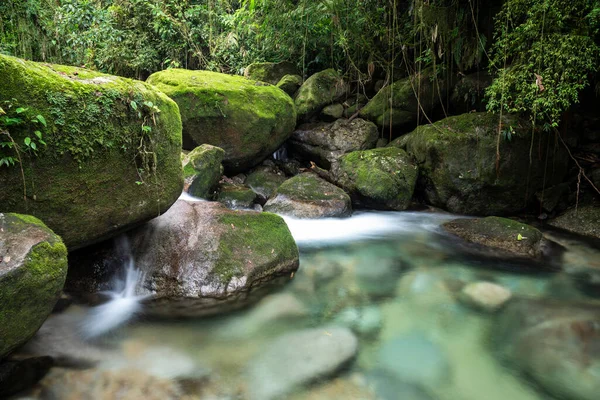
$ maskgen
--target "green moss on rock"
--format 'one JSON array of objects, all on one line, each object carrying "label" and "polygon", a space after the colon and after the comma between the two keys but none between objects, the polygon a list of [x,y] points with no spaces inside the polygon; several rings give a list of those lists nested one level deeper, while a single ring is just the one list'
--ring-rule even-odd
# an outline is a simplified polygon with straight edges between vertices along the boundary
[{"label": "green moss on rock", "polygon": [[[446,118],[433,124],[419,126],[414,131],[391,142],[389,146],[402,148],[415,159],[420,171],[420,185],[428,203],[456,213],[476,215],[506,215],[523,209],[539,189],[561,182],[565,174],[568,158],[562,148],[547,146],[550,136],[539,133],[532,139],[531,125],[512,115],[499,116],[491,113],[470,113]],[[504,132],[511,132],[509,140],[501,135],[499,148],[500,158],[497,169],[496,164],[496,149],[499,121]],[[540,149],[530,164],[529,150],[533,139],[536,150]]]},{"label": "green moss on rock", "polygon": [[348,86],[339,73],[333,69],[328,69],[317,73],[308,78],[297,91],[295,101],[296,108],[299,119],[305,119],[309,118],[320,111],[323,107],[334,102],[343,96],[348,92]]},{"label": "green moss on rock", "polygon": [[[61,236],[70,250],[115,234],[121,230],[154,217],[165,211],[179,196],[183,183],[179,156],[181,147],[181,122],[177,105],[166,96],[145,83],[103,74],[79,68],[30,62],[0,54],[0,101],[7,100],[27,109],[31,115],[43,115],[48,124],[42,133],[47,146],[41,146],[36,155],[21,150],[22,164],[9,168],[0,166],[0,179],[3,183],[3,189],[0,193],[0,211],[13,211],[31,214],[42,219]],[[26,128],[10,132],[18,144],[31,134]],[[151,108],[143,102],[152,102]]]},{"label": "green moss on rock", "polygon": [[242,185],[226,184],[222,184],[219,188],[219,192],[216,199],[230,209],[247,209],[252,207],[256,199],[257,195],[251,188]]},{"label": "green moss on rock", "polygon": [[245,181],[245,184],[250,187],[253,191],[264,199],[264,201],[268,200],[275,193],[277,189],[286,179],[285,175],[281,175],[274,172],[268,167],[259,167],[248,175]]},{"label": "green moss on rock", "polygon": [[394,147],[352,152],[341,157],[338,163],[335,163],[331,171],[334,181],[349,192],[355,204],[359,206],[367,206],[380,209],[405,210],[411,201],[417,178],[418,172],[417,167],[413,163],[407,153]]},{"label": "green moss on rock", "polygon": [[277,87],[281,89],[285,92],[292,98],[296,92],[302,84],[302,77],[299,75],[284,75],[276,85]]},{"label": "green moss on rock", "polygon": [[244,76],[250,79],[264,82],[276,85],[285,76],[290,76],[297,75],[298,71],[294,64],[285,61],[277,63],[269,62],[259,62],[251,64],[244,69]]},{"label": "green moss on rock", "polygon": [[61,239],[37,218],[28,215],[12,214],[0,214],[0,359],[33,336],[50,313],[60,294],[64,284],[67,270],[67,250]]},{"label": "green moss on rock", "polygon": [[223,159],[224,153],[222,149],[215,146],[205,144],[198,147],[187,154],[183,162],[183,168],[185,181],[189,184],[188,192],[193,196],[201,198],[209,198],[217,185],[223,173],[223,168],[221,164]]},{"label": "green moss on rock", "polygon": [[220,147],[226,152],[222,163],[229,172],[241,172],[259,163],[275,151],[291,134],[295,125],[296,115],[293,102],[285,92],[273,86],[263,84],[241,77],[206,71],[192,71],[180,69],[170,69],[152,74],[147,81],[176,101],[179,106],[183,126],[184,148],[190,149],[205,143]]}]

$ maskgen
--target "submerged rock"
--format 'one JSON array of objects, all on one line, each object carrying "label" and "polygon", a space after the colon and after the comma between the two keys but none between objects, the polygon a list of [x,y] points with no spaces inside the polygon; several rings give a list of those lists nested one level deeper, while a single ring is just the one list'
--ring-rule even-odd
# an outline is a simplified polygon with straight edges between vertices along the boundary
[{"label": "submerged rock", "polygon": [[[489,113],[470,113],[447,118],[432,124],[420,126],[412,132],[391,142],[390,146],[404,148],[415,160],[420,169],[419,185],[428,204],[443,208],[454,213],[473,215],[505,215],[522,210],[541,187],[549,187],[562,181],[567,170],[568,157],[562,149],[554,150],[553,146],[547,151],[546,141],[553,140],[547,136],[536,134],[536,145],[540,150],[531,164],[529,152],[532,136],[530,125],[511,115],[500,116]],[[496,167],[496,150],[500,122],[506,135],[500,138],[499,163]],[[554,174],[546,174],[546,165],[553,165]]]},{"label": "submerged rock", "polygon": [[583,205],[567,211],[563,214],[549,222],[549,225],[566,230],[570,232],[599,239],[600,239],[600,205],[588,204],[590,205]]},{"label": "submerged rock", "polygon": [[291,134],[297,121],[293,102],[290,97],[281,90],[271,85],[266,85],[241,77],[206,71],[194,71],[178,69],[170,69],[152,74],[147,80],[178,103],[183,126],[183,147],[188,150],[205,143],[220,147],[226,152],[222,162],[226,170],[235,173],[243,171],[258,164],[273,153]]},{"label": "submerged rock", "polygon": [[62,291],[67,271],[67,250],[60,237],[55,234],[37,218],[25,215],[0,213],[0,360],[34,335],[51,312]]},{"label": "submerged rock", "polygon": [[242,185],[224,183],[219,186],[219,188],[216,200],[224,205],[228,208],[235,210],[246,209],[252,208],[255,202],[257,195],[252,189],[246,186]]},{"label": "submerged rock", "polygon": [[499,285],[489,282],[471,282],[464,286],[460,293],[459,298],[462,302],[470,306],[484,311],[491,312],[498,310],[510,299],[512,295],[511,291]]},{"label": "submerged rock", "polygon": [[302,157],[315,162],[319,165],[329,169],[334,162],[341,156],[346,153],[354,151],[370,149],[375,147],[378,136],[377,128],[373,123],[360,119],[355,119],[351,121],[344,119],[339,119],[333,123],[303,124],[295,130],[289,143],[292,151]]},{"label": "submerged rock", "polygon": [[[18,212],[33,215],[41,219],[62,238],[70,250],[113,236],[118,232],[144,222],[166,211],[181,193],[183,183],[180,158],[181,146],[181,122],[177,106],[173,101],[153,87],[142,82],[104,74],[80,68],[30,62],[0,54],[0,92],[3,100],[10,100],[15,110],[18,106],[27,110],[19,116],[38,121],[24,129],[10,129],[15,142],[22,143],[38,129],[46,145],[36,138],[30,142],[36,144],[37,151],[21,151],[22,162],[16,166],[0,168],[0,212]],[[1,154],[15,155],[4,149]]]},{"label": "submerged rock", "polygon": [[[434,77],[433,69],[426,69],[420,73],[399,80],[379,91],[361,110],[359,115],[363,118],[374,122],[380,127],[389,127],[390,123],[395,127],[415,123],[419,114],[431,112],[446,95],[446,84]],[[416,97],[417,92],[420,99]]]},{"label": "submerged rock", "polygon": [[343,190],[311,173],[304,173],[289,179],[279,186],[274,196],[264,205],[264,210],[294,217],[303,218],[345,217],[351,215],[351,203],[350,198]]},{"label": "submerged rock", "polygon": [[297,91],[295,101],[296,109],[298,116],[298,120],[307,119],[316,114],[325,106],[330,104],[343,97],[348,91],[348,85],[339,73],[333,69],[328,69],[323,71],[316,73],[308,78]]},{"label": "submerged rock", "polygon": [[345,328],[333,327],[321,327],[287,334],[280,337],[273,342],[255,359],[249,364],[248,369],[250,400],[267,400],[280,398],[300,386],[334,374],[351,361],[355,356],[358,350],[358,341],[351,331]]},{"label": "submerged rock", "polygon": [[545,250],[548,242],[539,230],[529,225],[505,218],[497,217],[485,217],[487,218],[463,219],[456,219],[442,224],[443,229],[470,243],[484,246],[496,250],[501,255],[510,257],[529,258],[541,260],[545,254]]},{"label": "submerged rock", "polygon": [[221,164],[224,154],[223,150],[215,146],[204,144],[196,148],[186,155],[183,161],[183,171],[188,193],[195,197],[204,198],[209,198],[212,194],[218,183],[223,173],[223,168]]},{"label": "submerged rock", "polygon": [[502,356],[533,378],[552,395],[579,400],[596,400],[600,391],[600,381],[597,376],[600,369],[600,304],[596,302],[584,303],[573,303],[544,300],[521,300],[511,302],[501,313],[493,330],[493,340]]},{"label": "submerged rock", "polygon": [[30,388],[46,375],[53,365],[53,361],[51,357],[35,357],[24,359],[0,362],[0,395],[2,398]]},{"label": "submerged rock", "polygon": [[339,185],[348,191],[355,205],[379,209],[394,210],[405,210],[411,202],[418,174],[417,167],[403,150],[395,148],[380,148],[371,150],[353,152],[342,156],[332,167],[331,172],[333,180]]},{"label": "submerged rock", "polygon": [[[241,308],[258,299],[273,285],[288,280],[291,273],[298,269],[298,250],[286,224],[281,217],[268,213],[259,213],[251,211],[230,211],[219,203],[207,202],[188,202],[180,200],[166,213],[145,225],[128,233],[134,260],[137,268],[145,274],[140,295],[146,293],[153,296],[143,304],[146,313],[166,317],[189,317],[215,314]],[[93,292],[107,288],[109,278],[122,268],[122,260],[110,259],[115,250],[108,244],[104,244],[71,255],[72,266],[69,277],[69,287],[76,292]]]},{"label": "submerged rock", "polygon": [[253,80],[265,82],[274,85],[278,84],[283,77],[290,75],[297,75],[298,71],[295,65],[292,63],[284,61],[284,62],[275,63],[271,62],[258,62],[250,64],[244,71],[244,76]]}]

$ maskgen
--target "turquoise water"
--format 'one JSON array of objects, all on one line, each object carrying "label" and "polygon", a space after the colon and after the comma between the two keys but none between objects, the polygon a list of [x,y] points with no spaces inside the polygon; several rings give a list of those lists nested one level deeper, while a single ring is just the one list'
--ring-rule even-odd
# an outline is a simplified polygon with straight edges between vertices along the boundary
[{"label": "turquoise water", "polygon": [[[457,252],[456,242],[441,231],[439,224],[454,216],[428,213],[363,213],[346,220],[287,221],[301,249],[300,269],[281,290],[271,294],[249,309],[221,317],[189,321],[158,321],[139,318],[117,333],[95,344],[92,351],[100,350],[99,363],[92,369],[110,383],[95,386],[76,375],[57,368],[40,384],[34,397],[54,392],[73,398],[104,398],[121,398],[171,398],[154,388],[145,392],[131,387],[148,385],[135,371],[158,378],[152,382],[175,382],[172,398],[201,399],[284,399],[535,400],[554,398],[553,390],[538,384],[529,374],[499,356],[494,342],[498,321],[496,314],[479,311],[461,302],[459,294],[466,283],[481,281],[493,282],[510,290],[514,300],[522,297],[565,301],[588,300],[587,294],[567,272],[549,272],[534,265],[515,265],[507,261],[477,258]],[[554,235],[568,249],[562,257],[566,266],[584,263],[593,269],[599,261],[598,251],[589,245],[569,237]],[[78,316],[86,311],[75,305],[65,315]],[[307,374],[306,382],[294,383],[294,374]],[[120,376],[119,384],[114,384],[112,375]]]}]

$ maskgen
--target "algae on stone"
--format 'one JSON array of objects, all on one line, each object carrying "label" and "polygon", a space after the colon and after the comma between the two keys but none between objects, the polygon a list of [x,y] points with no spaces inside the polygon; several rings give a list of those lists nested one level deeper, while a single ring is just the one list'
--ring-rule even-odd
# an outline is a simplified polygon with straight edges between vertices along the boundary
[{"label": "algae on stone", "polygon": [[226,170],[234,173],[243,171],[256,165],[273,153],[291,134],[295,126],[296,116],[293,102],[287,94],[275,86],[267,85],[241,77],[206,71],[192,71],[180,69],[170,69],[152,74],[147,81],[172,98],[179,106],[183,127],[183,145],[185,149],[191,149],[202,144],[210,144],[222,148],[225,152],[223,163]]},{"label": "algae on stone", "polygon": [[[150,219],[165,211],[180,195],[183,184],[180,159],[181,143],[181,121],[176,103],[148,84],[79,68],[30,62],[0,54],[0,101],[7,100],[27,109],[33,115],[42,115],[48,125],[43,128],[43,139],[48,145],[39,147],[36,155],[21,149],[22,163],[11,167],[0,167],[0,180],[3,184],[0,193],[0,211],[29,213],[41,219],[61,237],[70,250],[113,235],[122,230]],[[25,129],[15,129],[10,132],[15,142],[22,143],[32,133]]]},{"label": "algae on stone", "polygon": [[294,64],[284,61],[279,63],[267,62],[258,62],[250,64],[244,71],[244,76],[253,80],[265,82],[274,85],[278,84],[283,77],[297,75],[298,71]]},{"label": "algae on stone", "polygon": [[228,208],[236,210],[239,209],[248,209],[252,207],[258,195],[250,188],[243,185],[225,183],[220,185],[216,199],[216,200],[224,205]]},{"label": "algae on stone", "polygon": [[333,166],[331,172],[335,182],[349,192],[354,204],[360,206],[366,206],[379,209],[404,210],[408,207],[411,201],[417,179],[418,170],[404,150],[394,148],[381,148],[371,150],[351,152],[342,156]]},{"label": "algae on stone", "polygon": [[348,85],[339,73],[333,69],[328,69],[317,73],[308,78],[297,91],[295,101],[296,108],[299,119],[307,119],[317,113],[325,106],[332,103],[345,95],[348,91]]},{"label": "algae on stone", "polygon": [[299,75],[284,75],[276,85],[278,87],[288,94],[291,97],[293,97],[302,84],[302,77]]},{"label": "algae on stone", "polygon": [[207,198],[211,195],[218,183],[223,173],[223,168],[221,164],[224,154],[222,149],[215,146],[205,144],[196,148],[186,155],[183,161],[183,169],[186,186],[189,186],[187,190],[192,196],[203,198]]},{"label": "algae on stone", "polygon": [[60,237],[53,232],[40,220],[28,215],[0,213],[0,359],[31,338],[43,323],[52,310],[62,291],[67,271],[67,250]]}]

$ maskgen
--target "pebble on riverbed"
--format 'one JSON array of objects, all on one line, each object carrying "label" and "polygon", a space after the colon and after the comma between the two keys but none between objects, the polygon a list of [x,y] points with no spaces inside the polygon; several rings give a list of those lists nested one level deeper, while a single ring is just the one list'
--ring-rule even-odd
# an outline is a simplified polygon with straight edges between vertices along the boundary
[{"label": "pebble on riverbed", "polygon": [[473,282],[464,286],[459,296],[460,301],[467,305],[478,309],[482,311],[493,312],[501,308],[512,296],[511,291],[502,286],[489,282],[485,282]]}]

